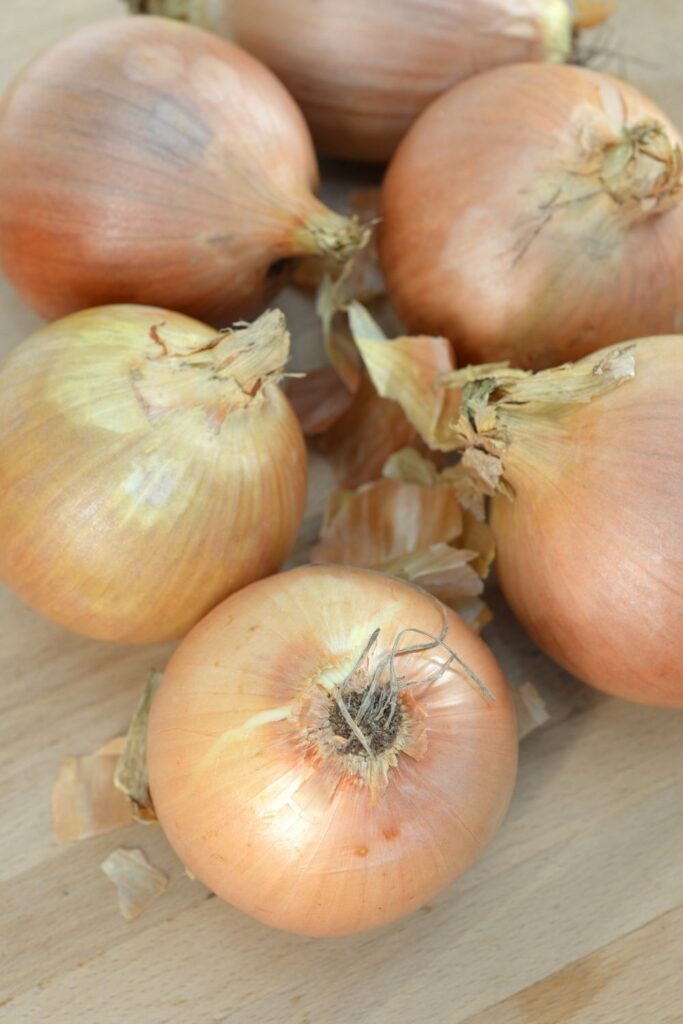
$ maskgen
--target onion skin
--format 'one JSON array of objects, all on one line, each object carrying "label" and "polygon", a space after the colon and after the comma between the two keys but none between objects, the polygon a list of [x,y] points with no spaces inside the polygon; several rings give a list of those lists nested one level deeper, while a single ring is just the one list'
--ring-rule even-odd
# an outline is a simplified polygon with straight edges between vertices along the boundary
[{"label": "onion skin", "polygon": [[[336,935],[374,928],[414,910],[459,876],[477,857],[504,818],[516,773],[517,743],[514,713],[506,684],[488,648],[452,613],[412,585],[365,570],[322,566],[294,570],[251,586],[220,605],[189,634],[172,658],[154,700],[149,724],[148,761],[151,794],[163,829],[186,867],[220,896],[268,925],[303,934]],[[400,752],[384,791],[374,794],[364,781],[335,767],[338,756],[318,758],[306,708],[341,682],[357,662],[374,628],[381,628],[379,644],[384,650],[407,624],[438,634],[446,615],[449,643],[491,690],[495,699],[489,703],[473,683],[451,670],[430,686],[412,687],[403,712],[419,728],[424,747],[417,753]],[[408,671],[435,670],[434,652],[409,656]]]},{"label": "onion skin", "polygon": [[680,426],[683,413],[683,337],[658,337],[636,342],[636,378],[588,404],[568,407],[551,417],[505,417],[511,443],[503,456],[506,479],[517,492],[513,501],[501,495],[493,501],[492,524],[497,544],[497,572],[503,592],[520,622],[543,650],[579,678],[617,697],[654,706],[683,708],[683,440]]},{"label": "onion skin", "polygon": [[231,38],[270,67],[291,91],[303,109],[319,149],[330,156],[370,162],[388,161],[403,135],[429,102],[455,83],[491,67],[522,61],[567,59],[571,45],[571,16],[567,0],[406,0],[288,0],[287,4],[279,0],[128,0],[133,9],[179,16]]},{"label": "onion skin", "polygon": [[[630,338],[679,331],[683,326],[683,219],[680,137],[664,114],[631,86],[603,74],[580,68],[528,64],[495,70],[457,86],[430,106],[406,137],[390,168],[383,188],[380,256],[391,298],[412,333],[449,336],[462,363],[509,361],[517,367],[542,368],[574,360],[601,347]],[[654,123],[650,138],[626,139],[624,125],[632,132]],[[627,146],[637,147],[636,157],[629,165]]]},{"label": "onion skin", "polygon": [[[125,643],[153,643],[179,637],[230,592],[276,570],[291,547],[302,518],[306,491],[306,453],[303,438],[292,409],[277,385],[266,382],[251,403],[232,412],[221,405],[222,380],[208,382],[188,359],[164,376],[167,359],[150,339],[150,329],[157,326],[160,338],[183,351],[216,338],[215,330],[181,315],[148,307],[120,306],[80,312],[44,328],[13,351],[0,375],[0,577],[27,603],[61,625],[91,637]],[[261,317],[275,331],[280,331],[280,313]]]},{"label": "onion skin", "polygon": [[232,45],[194,27],[159,18],[126,18],[83,28],[38,56],[16,79],[0,105],[0,264],[26,303],[50,320],[76,310],[116,302],[139,302],[177,309],[220,327],[260,310],[285,280],[283,260],[324,251],[342,259],[359,240],[356,225],[326,209],[310,192],[318,184],[315,155],[303,116],[285,89],[261,63]]}]

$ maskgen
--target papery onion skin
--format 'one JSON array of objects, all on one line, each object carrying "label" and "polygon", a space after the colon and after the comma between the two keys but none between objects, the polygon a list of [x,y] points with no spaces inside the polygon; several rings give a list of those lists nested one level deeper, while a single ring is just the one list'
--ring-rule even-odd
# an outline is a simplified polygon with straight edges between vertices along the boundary
[{"label": "papery onion skin", "polygon": [[[277,569],[291,547],[304,511],[307,467],[305,445],[295,415],[278,386],[266,382],[251,403],[232,412],[222,404],[222,381],[205,381],[195,367],[174,369],[172,379],[150,377],[168,359],[150,337],[153,328],[164,343],[182,350],[216,339],[213,329],[179,314],[148,307],[118,306],[77,313],[42,329],[14,350],[0,374],[0,577],[27,603],[61,625],[91,637],[125,643],[153,643],[179,637],[229,593]],[[273,320],[277,331],[281,314],[270,313],[260,320]]]},{"label": "papery onion skin", "polygon": [[303,116],[285,89],[262,64],[236,47],[194,27],[159,18],[125,18],[83,28],[39,55],[15,80],[0,105],[0,265],[26,302],[47,319],[104,303],[137,302],[177,309],[220,327],[260,310],[286,279],[285,268],[292,257],[326,251],[340,258],[357,243],[358,230],[350,221],[326,209],[311,193],[317,182],[316,158]]},{"label": "papery onion skin", "polygon": [[505,419],[511,443],[503,457],[506,479],[517,492],[513,501],[501,495],[494,499],[491,522],[497,542],[497,573],[505,596],[526,630],[549,655],[583,680],[620,698],[655,706],[683,707],[683,398],[683,337],[646,338],[636,344],[636,377],[587,405],[568,406],[548,417]]},{"label": "papery onion skin", "polygon": [[[218,607],[191,632],[172,658],[153,703],[149,731],[148,759],[152,797],[162,826],[185,866],[220,896],[269,925],[302,934],[337,935],[378,927],[419,907],[457,877],[476,859],[503,819],[514,783],[517,755],[516,725],[508,689],[489,649],[452,613],[412,585],[365,570],[322,566],[294,570],[250,586]],[[401,752],[384,791],[374,794],[358,776],[344,775],[316,755],[316,733],[303,711],[323,684],[338,687],[359,659],[373,630],[382,629],[378,643],[383,651],[408,624],[438,634],[446,615],[448,642],[485,683],[495,699],[488,702],[474,683],[450,670],[437,683],[410,689],[404,713],[420,732],[424,747],[418,756]],[[434,670],[433,652],[402,661],[402,671]],[[418,634],[404,642],[423,642]]]},{"label": "papery onion skin", "polygon": [[[510,360],[515,367],[538,368],[556,365],[628,338],[680,331],[683,324],[683,218],[680,136],[664,114],[633,87],[608,76],[581,68],[528,64],[494,70],[458,86],[435,102],[416,123],[393,160],[383,190],[380,253],[390,295],[412,333],[447,335],[454,344],[461,364]],[[641,155],[618,174],[613,163],[620,140],[625,146],[624,121],[633,129],[654,122],[653,140],[641,139],[640,148],[660,147],[661,162]],[[635,179],[640,173],[653,176],[649,186]]]},{"label": "papery onion skin", "polygon": [[403,135],[427,104],[454,83],[492,67],[522,61],[567,59],[571,46],[571,16],[567,0],[406,0],[287,0],[129,0],[131,8],[184,18],[231,38],[270,67],[291,91],[303,109],[319,149],[330,156],[370,162],[383,162],[389,159]]}]

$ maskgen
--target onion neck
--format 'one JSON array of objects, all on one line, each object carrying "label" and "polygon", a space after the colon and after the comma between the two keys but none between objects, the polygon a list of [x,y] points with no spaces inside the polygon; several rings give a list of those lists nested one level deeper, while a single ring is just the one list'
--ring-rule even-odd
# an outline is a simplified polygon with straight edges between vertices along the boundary
[{"label": "onion neck", "polygon": [[539,23],[544,54],[547,61],[553,63],[564,63],[569,57],[572,51],[573,31],[573,24],[571,12],[567,0],[544,0],[539,17]]},{"label": "onion neck", "polygon": [[303,223],[296,227],[291,237],[293,254],[300,256],[316,255],[325,257],[337,263],[346,263],[356,252],[367,244],[371,235],[371,228],[360,223],[357,217],[348,217],[334,212],[315,200],[315,206],[306,217]]},{"label": "onion neck", "polygon": [[284,315],[278,310],[269,310],[252,324],[221,332],[213,338],[182,348],[175,346],[165,334],[163,322],[151,328],[146,353],[131,369],[130,378],[134,390],[149,419],[153,420],[182,410],[202,408],[211,431],[218,433],[224,421],[232,412],[258,406],[266,400],[268,386],[282,378],[289,355],[290,339]]},{"label": "onion neck", "polygon": [[501,493],[513,499],[516,489],[516,476],[530,466],[552,462],[558,458],[557,436],[563,430],[562,420],[570,408],[600,400],[601,396],[635,377],[635,349],[633,344],[614,346],[574,363],[536,373],[508,368],[500,364],[469,367],[448,376],[450,386],[462,388],[461,415],[455,432],[465,452],[463,461],[478,479],[481,491],[490,495]]},{"label": "onion neck", "polygon": [[621,139],[605,147],[600,175],[600,181],[605,191],[631,220],[639,220],[654,213],[663,213],[678,203],[683,195],[683,157],[680,146],[671,138],[665,126],[655,119],[647,118],[624,126]]}]

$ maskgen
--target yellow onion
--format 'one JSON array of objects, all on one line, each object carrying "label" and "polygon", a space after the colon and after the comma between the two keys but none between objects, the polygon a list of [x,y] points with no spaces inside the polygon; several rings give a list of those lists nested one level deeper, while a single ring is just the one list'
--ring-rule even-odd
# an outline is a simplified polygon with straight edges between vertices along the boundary
[{"label": "yellow onion", "polygon": [[683,329],[683,198],[681,138],[664,114],[635,88],[608,76],[581,68],[529,64],[498,69],[459,85],[435,102],[412,128],[391,165],[383,190],[380,253],[390,295],[403,319],[414,333],[447,336],[455,345],[460,363],[510,360],[514,365],[533,368],[552,366],[629,338]]},{"label": "yellow onion", "polygon": [[218,895],[270,925],[300,933],[331,936],[374,928],[418,908],[461,874],[478,857],[504,817],[516,775],[517,739],[514,712],[507,686],[488,647],[453,613],[413,585],[368,570],[321,566],[297,569],[252,585],[219,606],[188,635],[173,656],[152,704],[148,737],[149,784],[156,812],[169,840],[187,868]]},{"label": "yellow onion", "polygon": [[506,598],[528,632],[547,653],[586,682],[625,699],[652,705],[683,707],[683,336],[648,338],[602,351],[577,363],[532,375],[486,366],[453,377],[452,384],[464,383],[464,415],[458,431],[474,452],[499,468],[498,494],[493,499],[491,522],[497,545],[497,573]]},{"label": "yellow onion", "polygon": [[489,68],[520,61],[562,61],[570,55],[572,35],[572,20],[568,0],[398,0],[232,0],[128,0],[131,9],[183,18],[232,39],[275,71],[301,105],[319,148],[329,155],[356,160],[379,162],[387,160],[413,121],[430,101],[456,82]]},{"label": "yellow onion", "polygon": [[262,64],[236,47],[198,29],[163,19],[123,18],[81,29],[39,55],[15,80],[0,105],[0,264],[26,302],[48,319],[109,302],[143,302],[176,309],[220,326],[261,309],[285,279],[285,270],[294,257],[320,253],[342,261],[364,237],[355,222],[330,211],[311,194],[318,181],[315,154],[303,116],[286,90]]},{"label": "yellow onion", "polygon": [[0,374],[0,575],[27,603],[64,626],[92,637],[131,643],[156,642],[180,636],[227,594],[277,569],[292,544],[302,518],[306,486],[306,451],[297,419],[277,384],[289,351],[289,337],[281,312],[267,312],[251,327],[220,333],[182,315],[150,307],[112,306],[74,314],[39,331],[13,351]]}]

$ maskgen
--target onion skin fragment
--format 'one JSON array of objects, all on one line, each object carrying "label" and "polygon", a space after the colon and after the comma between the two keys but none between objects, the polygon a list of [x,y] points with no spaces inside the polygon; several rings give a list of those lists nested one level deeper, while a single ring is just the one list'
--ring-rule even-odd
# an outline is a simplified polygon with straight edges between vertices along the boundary
[{"label": "onion skin fragment", "polygon": [[631,85],[584,68],[529,64],[497,69],[455,87],[428,108],[402,143],[384,181],[379,248],[390,296],[411,333],[447,336],[453,343],[460,365],[508,360],[515,366],[537,369],[561,364],[625,339],[678,332],[683,326],[683,199],[681,137],[665,115]]},{"label": "onion skin fragment", "polygon": [[[161,826],[187,869],[220,896],[268,925],[302,934],[338,936],[376,928],[419,907],[459,876],[479,855],[504,818],[516,774],[517,733],[510,693],[489,649],[458,617],[415,586],[368,570],[317,566],[294,570],[250,586],[220,605],[189,634],[172,658],[152,705],[148,749],[150,788]],[[402,690],[393,706],[395,726],[371,727],[376,706],[371,700],[367,718],[361,720],[358,695],[368,694],[367,682],[389,647],[423,646],[394,660],[398,676],[421,683]],[[369,755],[336,711],[345,694],[363,729]],[[468,667],[466,672],[422,632],[399,635],[409,627],[444,639]]]}]

